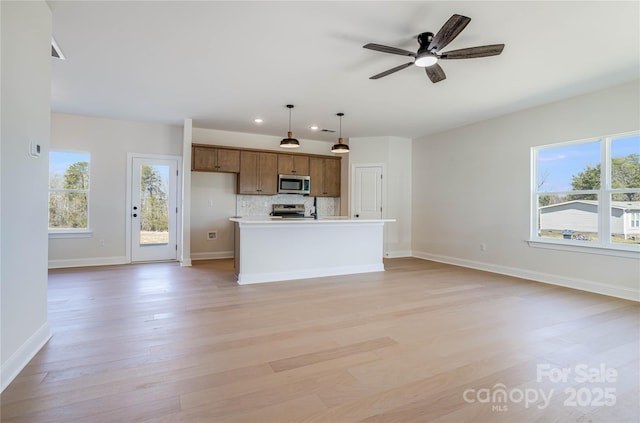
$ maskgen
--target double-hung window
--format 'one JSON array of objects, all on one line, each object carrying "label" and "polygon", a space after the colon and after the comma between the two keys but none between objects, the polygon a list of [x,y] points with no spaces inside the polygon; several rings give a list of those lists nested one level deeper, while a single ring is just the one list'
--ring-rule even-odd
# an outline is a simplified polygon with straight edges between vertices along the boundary
[{"label": "double-hung window", "polygon": [[586,140],[536,147],[532,149],[532,164],[533,168],[532,187],[531,240],[559,245],[593,247],[602,249],[640,251],[640,226],[638,220],[640,213],[640,132],[635,132]]},{"label": "double-hung window", "polygon": [[50,151],[49,172],[49,204],[48,225],[50,234],[71,233],[89,233],[90,154],[86,152]]}]

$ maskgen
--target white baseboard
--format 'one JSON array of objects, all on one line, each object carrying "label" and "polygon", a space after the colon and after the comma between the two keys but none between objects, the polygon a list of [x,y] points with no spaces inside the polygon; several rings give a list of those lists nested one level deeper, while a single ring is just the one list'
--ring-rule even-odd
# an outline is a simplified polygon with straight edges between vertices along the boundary
[{"label": "white baseboard", "polygon": [[295,280],[321,277],[342,275],[385,271],[383,264],[374,264],[372,265],[346,266],[296,271],[268,273],[241,273],[238,277],[238,284],[242,285],[247,284]]},{"label": "white baseboard", "polygon": [[384,254],[384,258],[395,258],[412,257],[412,251],[408,250],[410,251],[389,251]]},{"label": "white baseboard", "polygon": [[131,262],[127,257],[121,256],[123,257],[104,257],[84,258],[76,259],[54,260],[48,260],[48,268],[51,269],[59,268],[78,267],[113,265],[127,264]]},{"label": "white baseboard", "polygon": [[28,338],[26,342],[21,345],[15,353],[10,356],[1,366],[0,372],[1,378],[1,387],[0,392],[2,392],[15,378],[29,362],[35,356],[51,337],[49,322],[45,322],[37,331]]},{"label": "white baseboard", "polygon": [[421,252],[413,252],[413,256],[417,258],[450,264],[458,266],[476,269],[530,280],[600,294],[640,302],[640,291],[582,279],[571,278],[540,272],[523,269],[504,266],[445,256],[437,255]]},{"label": "white baseboard", "polygon": [[195,253],[191,253],[191,260],[200,260],[223,259],[234,258],[234,251],[222,251],[220,252],[211,252]]},{"label": "white baseboard", "polygon": [[[94,266],[115,265],[127,264],[131,261],[126,257],[117,257],[100,257],[75,259],[53,260],[48,260],[48,268],[51,269],[59,268],[82,267]],[[191,260],[198,260],[221,259],[233,258],[235,252],[231,251],[224,251],[222,252],[193,253],[189,260],[184,260],[181,262],[181,266],[191,266]]]}]

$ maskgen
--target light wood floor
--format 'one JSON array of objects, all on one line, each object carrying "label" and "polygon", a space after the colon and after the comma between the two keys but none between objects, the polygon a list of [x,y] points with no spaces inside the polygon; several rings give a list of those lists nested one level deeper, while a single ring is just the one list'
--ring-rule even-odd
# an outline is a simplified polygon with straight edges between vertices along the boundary
[{"label": "light wood floor", "polygon": [[[640,418],[640,305],[636,303],[468,269],[414,259],[386,260],[387,272],[238,287],[232,274],[232,260],[197,262],[190,269],[167,263],[50,271],[49,314],[53,337],[1,396],[2,422],[275,422],[637,422]],[[583,370],[599,373],[602,368],[609,378],[603,382],[581,382]],[[549,380],[565,367],[570,373],[565,381]],[[547,404],[533,394],[551,396]],[[507,395],[506,402],[496,395],[502,389]],[[539,369],[546,371],[538,382]]]}]

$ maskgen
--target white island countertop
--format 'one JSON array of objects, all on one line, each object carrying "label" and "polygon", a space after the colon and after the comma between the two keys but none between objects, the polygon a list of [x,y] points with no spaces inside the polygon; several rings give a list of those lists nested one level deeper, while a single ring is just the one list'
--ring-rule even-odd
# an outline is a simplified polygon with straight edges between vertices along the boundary
[{"label": "white island countertop", "polygon": [[327,223],[376,223],[395,222],[395,219],[353,219],[347,216],[324,216],[314,219],[312,217],[296,218],[288,218],[265,216],[254,216],[250,217],[233,217],[228,220],[239,223],[256,224],[266,224],[301,223],[312,223],[316,224]]},{"label": "white island countertop", "polygon": [[229,219],[236,224],[235,237],[235,270],[239,284],[244,284],[291,280],[369,272],[384,271],[383,258],[383,227],[385,223],[395,222],[395,219],[354,219],[344,216],[324,216],[317,219],[309,218],[286,218],[266,217],[234,217]]}]

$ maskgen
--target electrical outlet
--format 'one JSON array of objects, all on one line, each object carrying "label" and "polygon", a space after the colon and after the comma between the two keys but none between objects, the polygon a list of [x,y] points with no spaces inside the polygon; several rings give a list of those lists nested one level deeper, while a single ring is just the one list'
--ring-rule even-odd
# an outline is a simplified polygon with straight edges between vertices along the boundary
[{"label": "electrical outlet", "polygon": [[207,234],[207,240],[209,241],[218,239],[217,238],[217,231],[208,231]]},{"label": "electrical outlet", "polygon": [[104,247],[105,245],[105,241],[104,239],[100,239],[99,241],[99,245],[100,247]]},{"label": "electrical outlet", "polygon": [[480,246],[480,250],[484,252],[488,251],[487,250],[487,245],[485,243],[481,243]]}]

